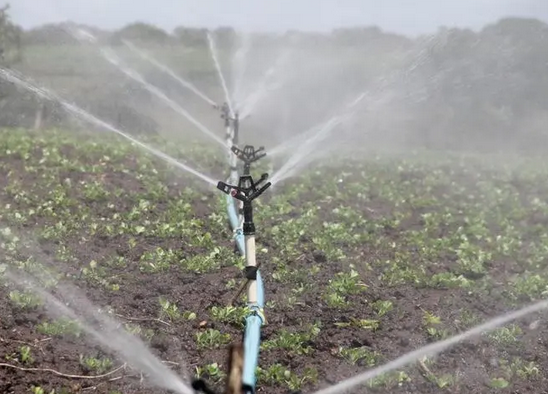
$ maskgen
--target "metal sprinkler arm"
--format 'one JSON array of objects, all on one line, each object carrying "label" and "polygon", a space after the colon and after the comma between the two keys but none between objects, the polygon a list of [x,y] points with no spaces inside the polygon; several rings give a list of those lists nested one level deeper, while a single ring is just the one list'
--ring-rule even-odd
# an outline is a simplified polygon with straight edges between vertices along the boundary
[{"label": "metal sprinkler arm", "polygon": [[[260,188],[257,187],[268,178],[268,174],[264,173],[256,183],[250,175],[242,175],[239,180],[238,186],[230,185],[222,181],[218,181],[217,188],[225,193],[230,195],[234,198],[243,202],[245,208],[246,204],[249,206],[248,211],[249,209],[248,215],[251,215],[247,221],[252,222],[252,217],[251,202],[262,194],[271,186],[271,182],[268,182]],[[245,212],[244,214],[244,220],[245,218]]]}]

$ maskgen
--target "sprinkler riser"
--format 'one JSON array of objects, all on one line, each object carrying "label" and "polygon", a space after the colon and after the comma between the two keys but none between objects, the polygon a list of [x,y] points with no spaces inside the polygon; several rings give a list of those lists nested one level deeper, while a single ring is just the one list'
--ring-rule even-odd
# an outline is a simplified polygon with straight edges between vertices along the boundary
[{"label": "sprinkler riser", "polygon": [[234,145],[238,145],[239,141],[239,114],[237,111],[233,120],[233,141]]},{"label": "sprinkler riser", "polygon": [[250,163],[246,163],[245,162],[244,167],[243,175],[250,175],[251,168]]},{"label": "sprinkler riser", "polygon": [[243,230],[244,236],[249,236],[254,235],[256,230],[255,227],[253,220],[253,210],[251,202],[244,202],[243,205],[243,217],[244,215]]}]

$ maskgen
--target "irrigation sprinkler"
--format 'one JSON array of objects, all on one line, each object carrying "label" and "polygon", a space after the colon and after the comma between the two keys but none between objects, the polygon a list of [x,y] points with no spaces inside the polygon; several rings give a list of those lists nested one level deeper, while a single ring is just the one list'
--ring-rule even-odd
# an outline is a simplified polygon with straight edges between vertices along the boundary
[{"label": "irrigation sprinkler", "polygon": [[254,393],[256,380],[255,372],[257,367],[260,342],[260,329],[265,320],[263,311],[264,305],[264,291],[262,279],[256,262],[255,239],[255,225],[253,219],[253,208],[252,201],[260,196],[272,184],[268,182],[259,188],[260,184],[267,180],[268,174],[264,173],[256,183],[250,175],[241,175],[237,186],[229,185],[223,182],[218,183],[217,188],[236,199],[243,202],[243,231],[245,246],[245,253],[246,265],[244,269],[244,274],[247,284],[247,300],[249,311],[246,321],[246,327],[244,335],[244,359],[242,377],[242,386],[244,394]]},{"label": "irrigation sprinkler", "polygon": [[[235,344],[231,347],[229,357],[229,374],[226,393],[243,394],[255,394],[256,372],[260,347],[260,328],[266,321],[264,314],[264,288],[256,258],[255,234],[256,230],[253,218],[253,207],[252,202],[271,186],[270,182],[260,185],[268,179],[268,174],[264,173],[258,181],[254,181],[251,175],[241,175],[237,186],[218,181],[217,188],[233,198],[243,202],[243,229],[246,265],[243,272],[247,289],[247,304],[249,312],[245,319],[245,329],[243,340],[243,348],[239,348],[242,344]],[[201,379],[193,382],[193,388],[206,394],[213,393]]]},{"label": "irrigation sprinkler", "polygon": [[[226,102],[221,106],[213,106],[221,111],[221,118],[225,120],[226,138],[229,153],[230,175],[226,183],[219,181],[216,187],[227,195],[227,202],[228,214],[236,243],[235,247],[246,260],[246,265],[244,269],[244,280],[230,303],[235,303],[247,286],[247,299],[248,313],[245,319],[245,329],[242,343],[235,343],[229,348],[228,367],[228,376],[225,394],[255,394],[256,376],[260,346],[260,328],[266,321],[263,310],[264,306],[264,291],[262,279],[256,259],[255,242],[255,226],[253,220],[253,210],[252,201],[263,193],[271,185],[271,181],[259,186],[268,179],[268,173],[262,174],[261,178],[255,182],[251,175],[251,164],[266,156],[263,146],[256,150],[253,146],[247,145],[242,149],[237,147],[239,140],[239,115],[237,111],[231,118],[230,106]],[[205,394],[214,394],[207,386],[203,380],[197,380],[192,383],[194,389]],[[240,176],[237,163],[239,158],[243,163],[243,172]],[[238,181],[238,186],[232,185]]]},{"label": "irrigation sprinkler", "polygon": [[227,103],[225,102],[221,105],[215,104],[214,103],[213,108],[220,110],[221,114],[220,117],[224,120],[225,128],[229,128],[230,126],[231,114],[230,109]]},{"label": "irrigation sprinkler", "polygon": [[231,146],[238,143],[239,125],[239,114],[235,113],[234,117],[231,117],[231,113],[229,105],[224,101],[223,105],[213,105],[214,108],[220,110],[221,114],[220,117],[224,120],[225,134],[226,145],[229,151],[228,154],[228,159],[230,166],[231,175],[230,176],[230,182],[236,182],[238,178],[237,171],[237,159],[234,154],[230,150]]}]

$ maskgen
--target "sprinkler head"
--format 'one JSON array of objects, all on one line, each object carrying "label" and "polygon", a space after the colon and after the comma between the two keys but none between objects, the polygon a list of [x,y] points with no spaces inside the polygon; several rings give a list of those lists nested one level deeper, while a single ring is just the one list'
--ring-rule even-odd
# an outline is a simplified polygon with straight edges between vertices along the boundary
[{"label": "sprinkler head", "polygon": [[264,152],[264,147],[261,146],[257,151],[252,145],[246,145],[243,150],[239,149],[237,146],[233,145],[231,148],[231,150],[238,158],[244,162],[244,164],[249,165],[254,162],[257,161],[266,156],[266,152]]}]

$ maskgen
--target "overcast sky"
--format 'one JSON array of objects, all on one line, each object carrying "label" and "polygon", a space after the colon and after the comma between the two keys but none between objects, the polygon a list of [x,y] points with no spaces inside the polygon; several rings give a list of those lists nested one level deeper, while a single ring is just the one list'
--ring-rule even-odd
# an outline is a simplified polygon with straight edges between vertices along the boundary
[{"label": "overcast sky", "polygon": [[181,25],[213,28],[223,25],[245,30],[282,31],[293,29],[323,31],[342,26],[377,25],[384,30],[413,35],[435,31],[439,26],[480,28],[503,17],[510,16],[533,17],[548,22],[548,0],[8,0],[0,0],[0,4],[10,3],[12,7],[12,16],[15,22],[26,28],[53,22],[72,21],[108,29],[115,29],[136,21],[148,22],[169,30]]}]

